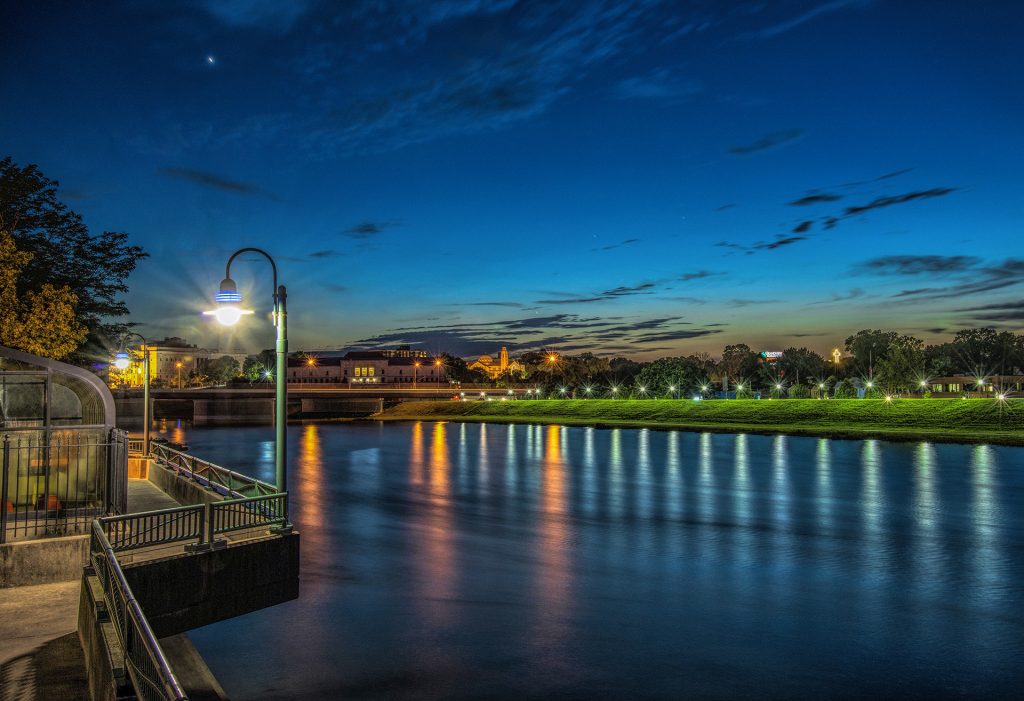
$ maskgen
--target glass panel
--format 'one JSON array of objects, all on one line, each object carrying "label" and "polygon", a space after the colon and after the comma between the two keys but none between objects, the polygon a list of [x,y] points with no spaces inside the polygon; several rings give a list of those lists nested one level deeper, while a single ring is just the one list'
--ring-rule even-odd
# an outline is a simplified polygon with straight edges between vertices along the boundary
[{"label": "glass panel", "polygon": [[0,426],[8,428],[31,426],[42,426],[45,422],[45,375],[20,375],[0,374]]}]

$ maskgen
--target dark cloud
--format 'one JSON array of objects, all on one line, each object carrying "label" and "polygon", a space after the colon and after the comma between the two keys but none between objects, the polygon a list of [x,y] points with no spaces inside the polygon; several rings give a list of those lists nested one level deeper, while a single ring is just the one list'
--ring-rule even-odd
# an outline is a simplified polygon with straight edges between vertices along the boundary
[{"label": "dark cloud", "polygon": [[843,198],[841,195],[826,193],[812,193],[788,203],[793,206],[806,206],[837,201]]},{"label": "dark cloud", "polygon": [[748,246],[742,245],[734,242],[724,241],[713,244],[717,247],[726,248],[744,252],[747,255],[752,255],[760,251],[773,250],[794,244],[807,239],[807,236],[797,235],[789,236],[777,235],[776,239],[772,241],[765,241],[757,242]]},{"label": "dark cloud", "polygon": [[805,233],[811,229],[813,222],[808,220],[802,222],[791,230],[794,233]]},{"label": "dark cloud", "polygon": [[591,249],[593,251],[604,251],[613,250],[621,247],[639,243],[641,239],[635,238],[631,238],[622,241],[619,243]]},{"label": "dark cloud", "polygon": [[332,283],[328,283],[323,287],[328,290],[335,293],[342,293],[347,292],[349,288],[344,285]]},{"label": "dark cloud", "polygon": [[873,258],[855,265],[854,272],[863,274],[886,275],[900,275],[904,276],[924,274],[945,274],[962,272],[975,267],[980,263],[980,259],[972,256],[916,255],[895,255]]},{"label": "dark cloud", "polygon": [[842,187],[858,187],[897,177],[913,171],[913,168],[906,168],[895,171],[886,173],[870,180],[859,181],[855,181],[842,184]]},{"label": "dark cloud", "polygon": [[800,138],[803,134],[803,129],[791,128],[766,134],[753,142],[745,145],[731,147],[728,152],[735,155],[747,155],[777,147]]},{"label": "dark cloud", "polygon": [[650,294],[650,290],[656,287],[655,283],[646,282],[635,286],[621,286],[606,290],[600,293],[600,297],[616,297],[631,296],[641,294]]},{"label": "dark cloud", "polygon": [[717,334],[723,332],[719,329],[713,329],[706,328],[702,329],[690,329],[667,331],[651,334],[643,335],[633,340],[637,343],[647,343],[663,341],[685,340]]},{"label": "dark cloud", "polygon": [[716,208],[715,211],[725,211],[729,209],[734,208],[738,205],[730,203],[728,204],[722,205]]},{"label": "dark cloud", "polygon": [[205,187],[225,192],[237,194],[264,197],[275,200],[280,200],[278,196],[255,185],[243,182],[230,180],[209,172],[193,169],[170,167],[158,168],[159,174],[187,181]]},{"label": "dark cloud", "polygon": [[316,251],[309,254],[310,258],[318,259],[322,259],[338,257],[340,254],[340,252],[333,250],[319,250],[321,251]]},{"label": "dark cloud", "polygon": [[904,290],[894,295],[894,297],[909,300],[930,300],[962,297],[1006,288],[1024,283],[1024,259],[1006,259],[1002,264],[985,266],[965,270],[956,283],[945,287],[927,287]]},{"label": "dark cloud", "polygon": [[943,187],[921,191],[917,191],[895,196],[888,196],[880,197],[865,205],[847,207],[843,216],[844,218],[857,215],[872,210],[921,199],[933,198],[947,195],[955,191],[958,188]]},{"label": "dark cloud", "polygon": [[341,231],[343,235],[354,239],[363,240],[373,238],[379,235],[389,228],[395,226],[395,222],[386,222],[388,221],[376,222],[367,220]]},{"label": "dark cloud", "polygon": [[454,306],[474,306],[497,307],[520,308],[524,307],[523,303],[513,302],[489,301],[480,302],[462,303],[451,305]]},{"label": "dark cloud", "polygon": [[847,207],[843,213],[823,218],[824,228],[828,230],[832,229],[843,220],[855,216],[878,209],[922,199],[929,199],[944,196],[956,191],[958,188],[940,187],[927,190],[910,192],[900,195],[879,197],[864,205]]},{"label": "dark cloud", "polygon": [[844,295],[833,293],[830,299],[813,302],[809,303],[809,306],[835,303],[857,299],[864,297],[865,293],[863,289],[859,288],[854,288]]},{"label": "dark cloud", "polygon": [[705,279],[710,277],[726,275],[726,273],[721,271],[715,272],[707,270],[700,270],[682,274],[679,279],[685,282],[702,279]]},{"label": "dark cloud", "polygon": [[1024,321],[1024,301],[1016,300],[960,309],[957,311],[967,315],[976,322],[1019,322]]}]

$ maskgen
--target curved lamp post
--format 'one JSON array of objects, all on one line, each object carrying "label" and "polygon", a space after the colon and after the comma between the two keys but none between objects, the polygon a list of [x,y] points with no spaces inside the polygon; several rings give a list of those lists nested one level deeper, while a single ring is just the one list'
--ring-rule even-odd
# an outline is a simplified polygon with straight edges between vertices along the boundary
[{"label": "curved lamp post", "polygon": [[143,455],[149,455],[150,439],[150,382],[149,359],[149,344],[143,336],[135,332],[128,332],[122,338],[119,346],[119,350],[114,357],[114,366],[120,370],[126,370],[130,364],[130,354],[126,351],[128,338],[134,336],[141,340],[143,357],[144,412]]},{"label": "curved lamp post", "polygon": [[221,281],[219,292],[213,297],[218,305],[216,309],[203,313],[215,317],[222,325],[231,326],[235,324],[245,315],[251,315],[254,311],[241,308],[242,299],[235,282],[230,275],[231,264],[241,253],[252,252],[262,255],[269,261],[273,272],[274,303],[273,322],[277,329],[276,343],[275,412],[275,463],[276,485],[279,492],[287,492],[286,440],[287,418],[287,342],[286,287],[278,284],[276,263],[268,253],[258,248],[247,247],[238,250],[229,257],[225,271],[225,278]]}]

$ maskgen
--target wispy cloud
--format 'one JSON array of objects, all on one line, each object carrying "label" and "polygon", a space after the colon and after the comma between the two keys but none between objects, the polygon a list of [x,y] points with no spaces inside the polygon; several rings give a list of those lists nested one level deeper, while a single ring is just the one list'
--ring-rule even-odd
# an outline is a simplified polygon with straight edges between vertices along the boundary
[{"label": "wispy cloud", "polygon": [[794,128],[777,131],[769,133],[748,144],[738,146],[734,146],[729,149],[730,154],[743,156],[775,148],[800,138],[804,133],[802,129]]},{"label": "wispy cloud", "polygon": [[172,167],[162,167],[156,172],[170,177],[187,181],[205,187],[229,193],[264,197],[275,200],[281,200],[278,196],[258,186],[246,182],[231,180],[209,172],[195,169]]},{"label": "wispy cloud", "polygon": [[671,69],[662,67],[653,70],[643,75],[630,77],[621,81],[615,86],[613,95],[620,99],[651,99],[669,101],[678,101],[689,98],[701,91],[702,87],[700,82],[690,77],[681,75]]},{"label": "wispy cloud", "polygon": [[955,187],[939,187],[926,190],[909,192],[900,195],[879,197],[866,204],[847,207],[841,215],[828,217],[824,220],[826,229],[832,229],[842,220],[874,210],[924,199],[930,199],[945,196],[956,191]]},{"label": "wispy cloud", "polygon": [[956,273],[961,272],[974,268],[981,262],[978,257],[959,255],[953,256],[937,255],[893,255],[873,258],[854,265],[854,273],[859,274],[888,275],[900,275],[904,276],[926,274],[930,275]]},{"label": "wispy cloud", "polygon": [[871,0],[831,0],[826,2],[822,2],[799,14],[754,32],[753,36],[764,38],[771,38],[790,31],[822,15],[852,7],[862,8],[871,4]]},{"label": "wispy cloud", "polygon": [[841,195],[829,193],[811,193],[789,203],[791,206],[806,206],[837,201],[843,198]]},{"label": "wispy cloud", "polygon": [[640,238],[628,238],[616,244],[612,244],[596,248],[590,249],[593,251],[605,251],[614,250],[625,246],[629,246],[640,242]]},{"label": "wispy cloud", "polygon": [[396,222],[382,221],[375,222],[367,220],[345,229],[341,233],[345,236],[353,239],[364,240],[374,238],[381,234],[387,229],[396,225]]}]

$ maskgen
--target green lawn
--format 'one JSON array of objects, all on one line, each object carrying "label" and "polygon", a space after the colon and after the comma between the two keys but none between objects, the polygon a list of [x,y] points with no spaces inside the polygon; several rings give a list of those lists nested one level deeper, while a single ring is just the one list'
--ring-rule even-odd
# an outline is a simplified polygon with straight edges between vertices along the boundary
[{"label": "green lawn", "polygon": [[404,402],[377,417],[386,420],[449,420],[503,422],[555,423],[570,425],[616,426],[780,433],[859,438],[871,437],[969,442],[985,442],[1024,445],[1024,400],[997,401],[993,399],[908,399],[889,402],[882,400],[726,400],[704,401],[680,400],[557,400]]}]

